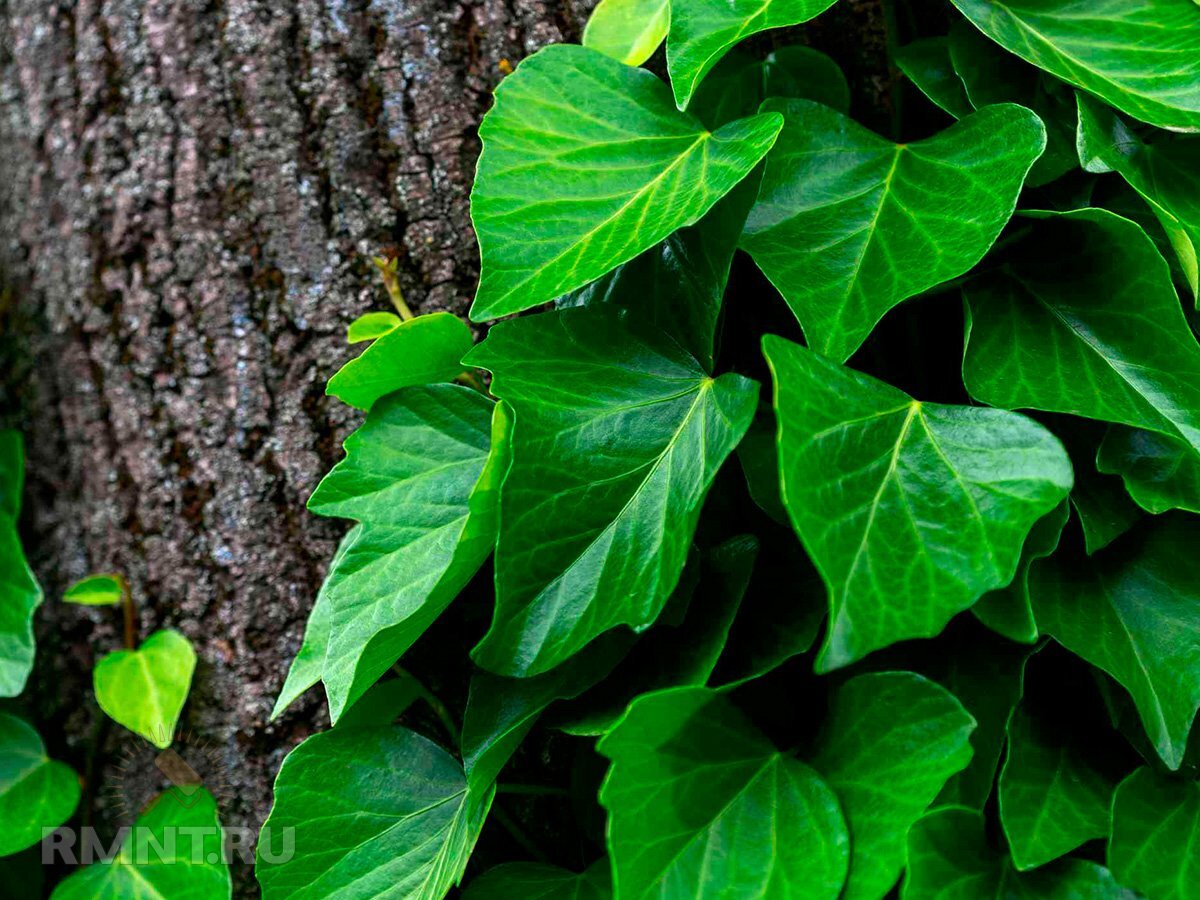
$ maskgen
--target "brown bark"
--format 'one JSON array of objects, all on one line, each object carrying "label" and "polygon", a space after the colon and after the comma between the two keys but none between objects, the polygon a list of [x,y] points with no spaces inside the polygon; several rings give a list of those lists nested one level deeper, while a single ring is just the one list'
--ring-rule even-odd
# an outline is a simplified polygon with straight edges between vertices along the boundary
[{"label": "brown bark", "polygon": [[[322,704],[311,698],[274,726],[266,721],[342,526],[305,513],[304,503],[357,417],[323,394],[325,380],[350,354],[342,338],[349,319],[386,305],[368,258],[387,246],[399,253],[404,290],[414,310],[465,312],[477,274],[477,257],[466,209],[477,146],[474,132],[505,65],[552,41],[578,38],[590,0],[0,0],[0,279],[5,287],[0,382],[21,387],[0,403],[0,422],[26,431],[30,466],[25,523],[31,559],[49,598],[39,615],[40,659],[32,690],[34,712],[54,749],[84,771],[101,720],[89,686],[93,661],[121,644],[117,617],[57,602],[68,582],[92,571],[119,570],[132,584],[143,637],[161,626],[177,627],[195,643],[200,660],[184,724],[214,747],[229,781],[223,819],[256,827],[269,809],[271,780],[287,750],[325,722]],[[879,21],[873,2],[850,2],[822,32],[854,56],[881,51]],[[96,775],[112,782],[125,733],[113,727],[100,742]],[[858,87],[879,90],[877,62],[852,75]],[[100,795],[100,819],[119,817]]]}]

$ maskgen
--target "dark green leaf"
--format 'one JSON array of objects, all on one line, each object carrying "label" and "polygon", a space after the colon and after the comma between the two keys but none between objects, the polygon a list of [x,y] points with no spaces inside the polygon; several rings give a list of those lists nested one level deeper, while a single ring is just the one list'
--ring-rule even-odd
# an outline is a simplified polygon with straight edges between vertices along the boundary
[{"label": "dark green leaf", "polygon": [[1034,717],[1023,705],[1014,714],[1008,728],[1007,756],[999,781],[999,806],[1001,819],[1015,865],[1020,870],[1032,869],[1054,860],[1092,839],[1106,838],[1109,834],[1111,797],[1116,784],[1092,765],[1088,753],[1078,746],[1071,735],[1053,722]]},{"label": "dark green leaf", "polygon": [[798,896],[837,899],[846,875],[850,843],[834,792],[808,766],[778,751],[721,693],[700,686],[667,690],[639,697],[612,731],[599,742],[598,750],[613,761],[599,798],[609,813],[608,839],[618,893],[622,898],[685,897],[697,900]]},{"label": "dark green leaf", "polygon": [[1033,613],[1028,587],[1029,570],[1033,563],[1052,554],[1057,548],[1069,516],[1069,504],[1065,501],[1035,524],[1026,539],[1015,578],[1007,587],[985,594],[972,608],[972,612],[980,621],[1000,634],[1020,643],[1033,643],[1039,638],[1039,632]]},{"label": "dark green leaf", "polygon": [[894,57],[898,67],[924,95],[940,108],[956,119],[961,119],[971,114],[974,110],[963,83],[951,60],[949,43],[947,37],[933,37],[918,40],[899,48]]},{"label": "dark green leaf", "polygon": [[495,103],[479,130],[483,146],[472,196],[472,216],[481,248],[483,274],[470,316],[478,322],[535,306],[583,286],[697,220],[752,170],[774,142],[781,123],[775,114],[740,120],[710,134],[693,115],[675,111],[667,88],[656,76],[580,46],[552,45],[527,58],[497,89]]},{"label": "dark green leaf", "polygon": [[901,894],[902,900],[1136,900],[1136,896],[1119,885],[1107,869],[1088,861],[1067,859],[1030,873],[1017,873],[1004,854],[988,846],[983,815],[977,811],[954,807],[938,809],[925,817],[912,829],[909,838],[909,868]]},{"label": "dark green leaf", "polygon": [[508,863],[491,869],[470,883],[463,895],[463,900],[609,900],[613,897],[610,868],[607,859],[602,859],[581,874],[539,863]]},{"label": "dark green leaf", "polygon": [[1161,127],[1191,129],[1200,128],[1200,8],[1189,0],[1092,0],[1082,9],[1076,0],[952,0],[959,10],[989,37],[1014,54],[1068,82],[1089,91],[1131,116]]},{"label": "dark green leaf", "polygon": [[1200,457],[1189,445],[1163,434],[1113,425],[1100,446],[1096,464],[1101,472],[1120,475],[1129,494],[1138,505],[1151,513],[1158,514],[1171,509],[1181,509],[1200,514]]},{"label": "dark green leaf", "polygon": [[891,672],[858,676],[842,685],[834,695],[813,764],[837,794],[850,829],[852,848],[849,878],[841,900],[862,900],[882,897],[891,889],[905,865],[905,841],[909,830],[942,789],[949,778],[966,767],[973,755],[968,741],[975,723],[957,700],[941,686],[911,673]]},{"label": "dark green leaf", "polygon": [[424,689],[420,682],[407,673],[398,677],[379,682],[372,687],[339,717],[336,728],[378,727],[391,724],[414,703],[423,696]]},{"label": "dark green leaf", "polygon": [[15,853],[42,841],[44,829],[54,829],[63,824],[75,810],[80,798],[80,783],[75,773],[65,764],[49,759],[41,738],[33,727],[21,719],[0,711],[0,857]]},{"label": "dark green leaf", "polygon": [[1152,744],[1169,767],[1178,768],[1184,756],[1188,734],[1200,702],[1200,557],[1194,550],[1200,543],[1200,520],[1172,515],[1153,523],[1087,562],[1056,557],[1035,566],[1029,579],[1035,614],[1040,627],[1066,648],[1111,675],[1132,695]]},{"label": "dark green leaf", "polygon": [[369,410],[379,398],[405,387],[453,380],[463,369],[460,360],[470,349],[473,342],[470,330],[460,319],[448,313],[435,313],[408,320],[377,339],[356,358],[347,363],[328,382],[327,393],[358,409]]},{"label": "dark green leaf", "polygon": [[[389,896],[418,900],[440,900],[459,881],[491,803],[493,789],[470,790],[461,765],[438,746],[402,727],[373,729],[337,729],[310,737],[286,757],[276,780],[274,805],[260,836],[256,872],[265,900],[356,900]],[[279,844],[287,828],[294,828],[294,855],[280,854]],[[285,858],[272,862],[272,853]]]},{"label": "dark green leaf", "polygon": [[1140,768],[1118,786],[1113,805],[1113,828],[1108,850],[1108,865],[1119,880],[1151,900],[1196,900],[1200,895],[1200,783],[1163,778],[1146,768]]},{"label": "dark green leaf", "polygon": [[1025,176],[1045,146],[1045,128],[1028,109],[1009,104],[987,107],[928,140],[897,146],[826,107],[800,100],[767,100],[762,109],[785,114],[785,126],[768,158],[759,198],[747,222],[742,244],[789,304],[802,326],[810,347],[840,362],[851,356],[889,310],[907,298],[964,273],[983,257],[1011,216]]},{"label": "dark green leaf", "polygon": [[1088,555],[1096,553],[1130,530],[1142,517],[1141,510],[1130,498],[1119,479],[1099,472],[1093,463],[1077,463],[1075,467],[1076,483],[1071,495],[1071,502],[1078,516]]},{"label": "dark green leaf", "polygon": [[103,898],[133,900],[226,900],[232,896],[230,872],[223,855],[223,835],[214,798],[203,787],[186,794],[177,786],[158,796],[138,819],[112,860],[93,864],[63,880],[52,894],[52,900],[96,900]]},{"label": "dark green leaf", "polygon": [[513,462],[501,495],[501,527],[496,556],[496,612],[490,631],[473,653],[478,664],[498,674],[527,676],[550,670],[607,629],[624,624],[639,628],[654,622],[679,578],[704,497],[718,469],[750,425],[757,399],[757,384],[730,373],[714,379],[675,344],[655,334],[640,334],[616,314],[602,308],[566,310],[497,324],[468,360],[494,373],[492,391],[514,407]]},{"label": "dark green leaf", "polygon": [[774,375],[784,501],[797,531],[825,580],[830,595],[830,626],[816,666],[826,672],[902,639],[935,636],[955,614],[969,607],[985,592],[1007,585],[1016,573],[1022,547],[1034,523],[1064,499],[1073,481],[1066,452],[1052,434],[1032,420],[1005,411],[921,403],[882,382],[840,366],[811,351],[769,335],[763,346]]}]

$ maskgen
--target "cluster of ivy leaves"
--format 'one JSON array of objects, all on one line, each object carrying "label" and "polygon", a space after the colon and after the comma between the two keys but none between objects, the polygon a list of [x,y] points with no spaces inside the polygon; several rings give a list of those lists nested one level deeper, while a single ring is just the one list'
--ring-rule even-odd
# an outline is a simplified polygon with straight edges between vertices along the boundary
[{"label": "cluster of ivy leaves", "polygon": [[[465,897],[874,898],[1200,898],[1200,756],[1190,735],[1200,696],[1200,353],[1194,332],[1200,209],[1200,58],[1200,7],[1191,0],[953,0],[942,35],[893,33],[892,59],[915,88],[895,134],[885,138],[851,120],[852,94],[835,62],[804,45],[748,54],[743,38],[813,18],[833,0],[601,0],[579,46],[550,45],[502,80],[485,121],[471,208],[483,264],[471,319],[492,323],[481,343],[452,315],[371,314],[350,335],[373,342],[329,382],[329,392],[367,414],[308,507],[355,523],[337,550],[275,712],[321,681],[333,727],[304,741],[282,764],[256,870],[265,898],[443,897],[465,881]],[[264,852],[284,832],[295,834],[294,855]],[[644,65],[665,41],[665,81]]]}]

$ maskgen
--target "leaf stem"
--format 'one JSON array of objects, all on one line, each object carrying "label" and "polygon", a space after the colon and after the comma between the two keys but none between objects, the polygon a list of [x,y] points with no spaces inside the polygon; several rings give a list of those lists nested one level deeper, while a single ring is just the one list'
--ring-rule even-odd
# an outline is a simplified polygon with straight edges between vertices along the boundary
[{"label": "leaf stem", "polygon": [[416,686],[418,690],[418,695],[432,710],[446,731],[449,737],[457,741],[462,731],[447,706],[416,677],[397,663],[393,667],[393,671],[402,678],[410,679]]},{"label": "leaf stem", "polygon": [[136,613],[128,583],[122,577],[121,582],[121,602],[123,614],[123,636],[125,648],[132,650],[136,649],[137,639]]},{"label": "leaf stem", "polygon": [[399,283],[398,274],[398,259],[378,256],[372,260],[380,272],[386,290],[390,300],[402,320],[407,321],[414,319],[414,315],[404,299]]}]

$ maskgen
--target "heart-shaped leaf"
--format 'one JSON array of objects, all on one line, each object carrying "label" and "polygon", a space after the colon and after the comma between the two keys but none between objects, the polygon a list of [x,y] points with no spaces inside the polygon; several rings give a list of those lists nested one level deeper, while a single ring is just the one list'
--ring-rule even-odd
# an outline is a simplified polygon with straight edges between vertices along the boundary
[{"label": "heart-shaped leaf", "polygon": [[1035,615],[1041,629],[1072,652],[1110,674],[1131,694],[1152,744],[1165,763],[1174,770],[1180,766],[1200,700],[1200,559],[1194,549],[1200,545],[1200,522],[1191,517],[1171,515],[1158,520],[1088,561],[1055,557],[1034,566],[1029,580]]},{"label": "heart-shaped leaf", "polygon": [[749,426],[757,398],[757,384],[732,373],[711,379],[697,362],[664,336],[638,331],[610,309],[569,309],[497,324],[467,360],[494,373],[492,391],[515,409],[512,465],[501,492],[499,537],[496,553],[496,611],[490,631],[472,653],[478,664],[496,673],[524,677],[551,670],[604,631],[623,624],[638,628],[653,623],[675,586],[686,559],[702,501],[719,468]]},{"label": "heart-shaped leaf", "polygon": [[951,0],[981,31],[1006,49],[1063,80],[1087,90],[1131,116],[1162,128],[1200,129],[1200,8],[1190,0],[1090,0],[1082,9],[1077,0]]},{"label": "heart-shaped leaf", "polygon": [[1017,872],[1005,855],[989,846],[983,815],[978,811],[955,807],[948,807],[931,812],[913,827],[908,840],[908,871],[901,893],[901,900],[1136,900],[1133,895],[1119,885],[1108,870],[1090,861],[1066,859],[1029,873]]},{"label": "heart-shaped leaf", "polygon": [[613,895],[609,862],[605,859],[594,864],[582,874],[540,863],[509,863],[492,868],[469,884],[463,895],[463,900],[612,900]]},{"label": "heart-shaped leaf", "polygon": [[1200,348],[1185,319],[1166,264],[1142,229],[1130,221],[1103,210],[1084,209],[1035,220],[1033,233],[1015,249],[1006,269],[966,285],[970,317],[963,371],[967,388],[976,400],[1008,409],[1031,408],[1079,415],[1156,431],[1181,440],[1200,453]]},{"label": "heart-shaped leaf", "polygon": [[874,650],[907,638],[935,636],[955,614],[969,607],[985,592],[1004,586],[1013,579],[1025,540],[1035,522],[1064,500],[1072,484],[1072,470],[1064,448],[1050,432],[1028,418],[1000,410],[921,403],[889,385],[840,366],[814,352],[769,335],[762,342],[774,376],[784,502],[796,530],[823,577],[829,592],[830,624],[816,667],[823,672],[854,662]]},{"label": "heart-shaped leaf", "polygon": [[667,690],[640,696],[596,748],[613,761],[599,797],[609,814],[608,843],[620,897],[750,898],[788,896],[836,900],[845,879],[850,846],[845,824],[834,793],[810,767],[780,752],[720,693],[700,686]]},{"label": "heart-shaped leaf", "polygon": [[652,56],[667,35],[671,14],[670,0],[600,0],[589,19],[582,37],[583,45],[632,66],[639,66]]},{"label": "heart-shaped leaf", "polygon": [[186,795],[174,788],[157,797],[149,808],[140,816],[122,843],[120,851],[110,860],[95,863],[67,877],[53,892],[50,900],[95,900],[99,898],[120,898],[126,900],[227,900],[233,895],[230,872],[224,857],[223,834],[214,797],[202,788]]},{"label": "heart-shaped leaf", "polygon": [[79,778],[67,765],[48,758],[42,739],[30,724],[7,713],[0,713],[0,857],[14,854],[41,841],[45,829],[55,829],[64,823],[76,809],[81,795]]},{"label": "heart-shaped leaf", "polygon": [[672,0],[667,52],[668,68],[677,105],[681,109],[685,109],[704,77],[732,47],[748,36],[770,29],[796,25],[813,18],[833,4],[834,0]]},{"label": "heart-shaped leaf", "polygon": [[378,338],[357,357],[346,364],[328,381],[327,393],[358,409],[369,410],[378,399],[385,395],[409,386],[451,381],[464,370],[460,360],[471,348],[473,340],[470,330],[464,322],[449,313],[433,313],[408,320],[396,326]]},{"label": "heart-shaped leaf", "polygon": [[801,100],[767,100],[762,109],[784,114],[785,126],[768,158],[759,197],[746,223],[742,244],[795,312],[811,348],[842,362],[859,347],[885,313],[903,300],[965,272],[983,257],[1011,216],[1025,176],[1045,146],[1045,128],[1031,111],[1009,103],[985,108],[928,140],[897,146],[824,106]]},{"label": "heart-shaped leaf", "polygon": [[841,900],[862,900],[882,897],[891,889],[905,865],[905,841],[907,833],[951,776],[965,768],[973,755],[968,739],[976,723],[949,691],[926,679],[908,672],[889,672],[857,676],[835,690],[812,764],[838,795],[850,831],[852,850],[849,875]]},{"label": "heart-shaped leaf", "polygon": [[304,643],[279,702],[289,701],[311,685],[318,672],[324,682],[333,722],[386,671],[451,603],[490,553],[495,537],[496,489],[507,468],[507,423],[502,409],[475,391],[454,384],[405,388],[376,404],[364,425],[346,441],[347,455],[320,484],[308,504],[318,514],[357,519],[361,523],[339,551],[312,614]]},{"label": "heart-shaped leaf", "polygon": [[1163,777],[1146,768],[1140,768],[1121,783],[1113,799],[1112,816],[1112,834],[1108,846],[1107,862],[1116,878],[1145,897],[1155,900],[1195,900],[1200,877],[1200,783]]},{"label": "heart-shaped leaf", "polygon": [[[440,900],[460,879],[492,801],[493,789],[471,792],[460,763],[433,743],[404,728],[337,729],[310,737],[286,757],[275,783],[274,805],[260,835],[256,873],[265,900],[366,900],[386,895],[412,900]],[[294,854],[284,854],[277,845],[290,827],[294,829]]]},{"label": "heart-shaped leaf", "polygon": [[191,644],[184,636],[174,630],[161,630],[150,636],[135,650],[124,649],[108,654],[96,664],[93,674],[94,691],[101,709],[113,720],[163,749],[171,746],[179,717],[188,694],[196,662],[196,656]]},{"label": "heart-shaped leaf", "polygon": [[497,89],[495,103],[479,129],[483,146],[472,196],[472,217],[480,244],[483,271],[470,317],[478,322],[536,306],[584,285],[658,243],[680,228],[694,223],[753,169],[775,140],[781,124],[778,115],[756,115],[709,133],[694,116],[674,110],[668,89],[656,76],[584,47],[554,44],[526,59]]},{"label": "heart-shaped leaf", "polygon": [[1200,168],[1196,162],[1200,155],[1200,139],[1192,136],[1146,143],[1110,110],[1086,95],[1080,94],[1078,98],[1079,129],[1078,134],[1078,150],[1084,168],[1092,172],[1117,171],[1151,207],[1167,234],[1193,295],[1200,303],[1200,266],[1196,257],[1200,246]]}]

